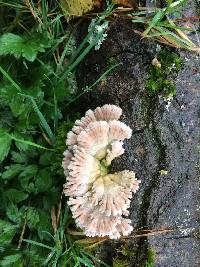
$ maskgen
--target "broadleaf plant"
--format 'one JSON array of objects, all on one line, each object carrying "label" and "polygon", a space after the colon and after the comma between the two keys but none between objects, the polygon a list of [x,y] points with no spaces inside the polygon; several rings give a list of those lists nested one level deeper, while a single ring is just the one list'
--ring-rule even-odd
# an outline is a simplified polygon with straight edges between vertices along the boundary
[{"label": "broadleaf plant", "polygon": [[[63,152],[65,147],[66,134],[79,116],[75,103],[79,97],[92,88],[106,76],[115,67],[111,67],[96,80],[93,84],[78,92],[75,74],[78,65],[98,42],[98,37],[89,42],[89,34],[85,37],[80,45],[75,46],[74,30],[65,20],[60,5],[55,1],[42,0],[36,4],[32,1],[18,1],[3,1],[0,9],[2,16],[3,25],[0,31],[0,163],[0,179],[1,183],[0,192],[0,246],[1,255],[0,260],[0,266],[13,266],[17,267],[28,266],[79,266],[85,265],[93,267],[94,259],[91,255],[85,253],[83,247],[78,246],[74,243],[75,239],[67,233],[67,227],[73,225],[73,221],[67,207],[66,202],[62,197],[62,186],[64,182],[64,177],[61,165]],[[109,6],[96,21],[94,27],[104,23],[106,17],[112,10],[113,6]]]},{"label": "broadleaf plant", "polygon": [[11,33],[6,33],[1,36],[0,41],[0,55],[12,55],[16,57],[17,59],[22,57],[29,61],[33,62],[36,59],[38,52],[45,52],[45,48],[49,47],[50,46],[48,42],[48,40],[44,40],[42,35],[28,35],[22,36]]}]

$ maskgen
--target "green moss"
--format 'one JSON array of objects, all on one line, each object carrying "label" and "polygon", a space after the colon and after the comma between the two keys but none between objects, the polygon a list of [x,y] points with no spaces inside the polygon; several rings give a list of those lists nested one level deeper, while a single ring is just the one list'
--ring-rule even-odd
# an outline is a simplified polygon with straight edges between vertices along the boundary
[{"label": "green moss", "polygon": [[107,64],[107,66],[111,66],[119,63],[119,61],[115,58],[117,57],[112,57],[114,56],[110,57],[109,57],[106,62]]},{"label": "green moss", "polygon": [[[194,237],[198,239],[200,239],[200,229],[197,229],[193,234]],[[200,226],[200,218],[198,221],[198,222]]]},{"label": "green moss", "polygon": [[126,245],[122,245],[120,248],[116,249],[117,253],[122,255],[125,256],[129,257],[133,256],[133,252],[131,251],[130,250],[128,246]]},{"label": "green moss", "polygon": [[183,61],[181,57],[167,48],[161,50],[157,56],[158,62],[159,62],[161,66],[155,66],[153,65],[149,67],[149,74],[146,85],[146,89],[149,95],[149,96],[153,96],[160,92],[164,92],[164,97],[174,96],[176,93],[176,89],[174,83],[167,77],[171,77],[173,78],[180,70],[182,66]]},{"label": "green moss", "polygon": [[113,267],[128,267],[129,266],[129,262],[126,260],[122,260],[116,257],[116,258],[113,259]]},{"label": "green moss", "polygon": [[169,48],[164,48],[166,49],[161,50],[158,55],[158,59],[163,67],[164,71],[166,72],[170,72],[170,69],[174,63],[176,71],[180,71],[180,70],[182,66],[183,61],[181,57],[176,53],[172,52]]},{"label": "green moss", "polygon": [[154,267],[155,265],[155,258],[156,254],[154,250],[151,248],[147,251],[147,258],[144,264],[144,265],[141,266],[143,267]]},{"label": "green moss", "polygon": [[116,249],[116,255],[113,259],[113,267],[127,267],[131,265],[130,263],[132,262],[132,258],[134,257],[134,252],[130,250],[130,249],[126,244],[119,247],[121,248]]}]

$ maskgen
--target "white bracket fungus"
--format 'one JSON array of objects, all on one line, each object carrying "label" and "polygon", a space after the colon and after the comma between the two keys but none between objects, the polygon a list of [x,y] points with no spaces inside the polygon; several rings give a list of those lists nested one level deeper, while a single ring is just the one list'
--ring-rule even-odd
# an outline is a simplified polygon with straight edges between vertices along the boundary
[{"label": "white bracket fungus", "polygon": [[128,235],[132,230],[131,221],[126,218],[129,214],[128,209],[130,205],[130,201],[132,194],[138,190],[140,181],[135,178],[135,173],[127,170],[112,174],[108,172],[108,167],[114,158],[118,157],[124,153],[123,140],[131,138],[132,130],[122,122],[118,121],[122,113],[122,109],[114,105],[107,104],[102,107],[98,107],[93,111],[89,109],[81,120],[77,120],[72,130],[68,133],[66,143],[69,149],[64,152],[63,166],[66,179],[64,186],[64,191],[65,195],[70,197],[68,203],[71,209],[73,217],[79,227],[83,229],[84,233],[88,236],[107,236],[110,238],[118,238],[123,235]]}]

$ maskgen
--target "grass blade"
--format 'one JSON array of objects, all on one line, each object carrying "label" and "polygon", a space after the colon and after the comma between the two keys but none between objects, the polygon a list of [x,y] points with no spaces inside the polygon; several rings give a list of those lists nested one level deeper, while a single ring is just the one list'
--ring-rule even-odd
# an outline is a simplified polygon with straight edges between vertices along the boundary
[{"label": "grass blade", "polygon": [[55,253],[55,250],[53,251],[48,255],[46,260],[42,263],[42,266],[44,266],[48,264],[49,262],[53,257]]},{"label": "grass blade", "polygon": [[[186,39],[184,39],[179,36],[173,32],[166,30],[168,29],[164,29],[161,27],[155,27],[155,29],[161,32],[164,37],[163,31],[164,32],[165,32],[167,36],[166,39],[169,39],[169,43],[170,42],[170,38],[172,43],[175,42],[175,44],[176,44],[180,47],[184,47],[186,49],[192,50],[192,48],[194,45],[190,40],[190,42]],[[167,34],[168,32],[168,36]]]},{"label": "grass blade", "polygon": [[17,90],[17,91],[22,92],[22,90],[19,85],[15,82],[5,70],[0,66],[0,70],[4,77],[5,76],[6,77]]},{"label": "grass blade", "polygon": [[54,251],[55,250],[54,247],[51,247],[39,242],[34,241],[32,240],[24,239],[22,240],[30,244],[38,246],[49,249],[49,250]]},{"label": "grass blade", "polygon": [[158,25],[158,24],[165,15],[168,14],[173,11],[178,7],[186,2],[186,0],[179,0],[177,1],[176,1],[172,3],[168,4],[168,6],[162,9],[158,10],[153,18],[149,24],[149,26],[147,28],[142,34],[143,37],[147,37],[147,35],[150,31],[153,28]]},{"label": "grass blade", "polygon": [[[94,32],[90,31],[83,40],[77,49],[76,49],[74,54],[72,58],[69,63],[69,65],[72,65],[75,60],[79,55],[83,49],[84,47],[87,43],[89,39],[93,33]],[[107,8],[101,15],[96,22],[96,25],[98,25],[109,15],[110,15],[113,10],[114,6],[113,4],[110,4]]]},{"label": "grass blade", "polygon": [[68,75],[69,73],[73,71],[76,67],[84,58],[96,44],[103,34],[105,32],[101,32],[103,33],[98,34],[95,38],[93,42],[88,45],[84,50],[70,66],[69,64],[69,66],[62,76],[60,80],[60,82],[64,80]]},{"label": "grass blade", "polygon": [[159,10],[153,18],[151,22],[147,28],[142,34],[143,37],[146,37],[147,35],[154,26],[165,16],[166,9],[162,9],[164,10]]},{"label": "grass blade", "polygon": [[117,63],[119,64],[116,64],[112,66],[103,73],[91,86],[85,88],[85,90],[82,90],[84,91],[70,101],[68,102],[67,106],[68,106],[79,98],[83,95],[88,92],[101,81],[115,68],[120,65],[121,65],[121,63]]},{"label": "grass blade", "polygon": [[39,109],[36,103],[36,102],[32,96],[24,94],[19,93],[19,94],[24,96],[28,98],[29,98],[32,103],[34,111],[36,112],[39,118],[40,122],[41,125],[43,129],[47,134],[50,140],[52,145],[55,143],[55,137],[52,131],[45,118]]},{"label": "grass blade", "polygon": [[34,109],[38,116],[40,120],[40,123],[42,127],[45,131],[49,137],[53,145],[55,142],[55,137],[52,131],[45,118],[39,109],[35,101],[31,96],[30,99],[32,103]]},{"label": "grass blade", "polygon": [[9,134],[7,133],[8,136],[13,140],[17,142],[20,142],[25,144],[28,145],[42,149],[47,150],[54,151],[54,149],[50,149],[35,143],[27,140],[20,139],[15,137],[14,134]]}]

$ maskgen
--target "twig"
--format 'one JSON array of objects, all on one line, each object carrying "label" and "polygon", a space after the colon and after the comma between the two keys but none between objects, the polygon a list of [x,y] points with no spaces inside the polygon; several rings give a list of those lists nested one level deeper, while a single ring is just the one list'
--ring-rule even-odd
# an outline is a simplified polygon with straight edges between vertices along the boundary
[{"label": "twig", "polygon": [[57,225],[59,224],[60,216],[61,212],[62,200],[63,195],[63,191],[62,191],[59,204],[58,207],[58,209],[56,221]]},{"label": "twig", "polygon": [[51,212],[52,228],[53,226],[54,236],[57,230],[56,215],[55,208],[53,205]]},{"label": "twig", "polygon": [[42,22],[40,18],[34,11],[34,9],[29,1],[30,0],[24,0],[25,5],[28,7],[31,13],[36,20],[38,20],[39,23],[42,24]]},{"label": "twig", "polygon": [[[133,235],[129,236],[123,236],[119,239],[124,239],[135,238],[145,236],[151,236],[159,234],[163,234],[176,231],[177,230],[171,229],[162,229],[156,230],[152,229],[150,229],[145,230],[138,230],[133,232],[133,234]],[[78,242],[79,242],[83,244],[85,243],[85,244],[98,242],[102,242],[110,239],[107,237],[95,237],[87,238],[86,236],[86,238],[79,240],[75,241]],[[68,229],[67,228],[67,233],[72,235],[75,236],[84,236],[84,234],[85,233],[76,231]],[[137,233],[142,232],[141,234],[138,234]],[[136,233],[135,235],[134,233]]]},{"label": "twig", "polygon": [[67,229],[67,233],[74,236],[84,236],[86,235],[82,232],[75,231],[73,230]]},{"label": "twig", "polygon": [[19,240],[17,248],[19,248],[17,249],[21,248],[21,246],[23,239],[24,234],[27,222],[27,209],[25,213],[24,224],[23,225],[21,234]]},{"label": "twig", "polygon": [[147,236],[153,236],[159,234],[164,234],[169,232],[173,232],[177,230],[169,229],[162,229],[160,230],[146,230],[144,231],[149,231],[149,233],[138,234],[124,237],[121,237],[121,239],[127,239],[140,237]]}]

